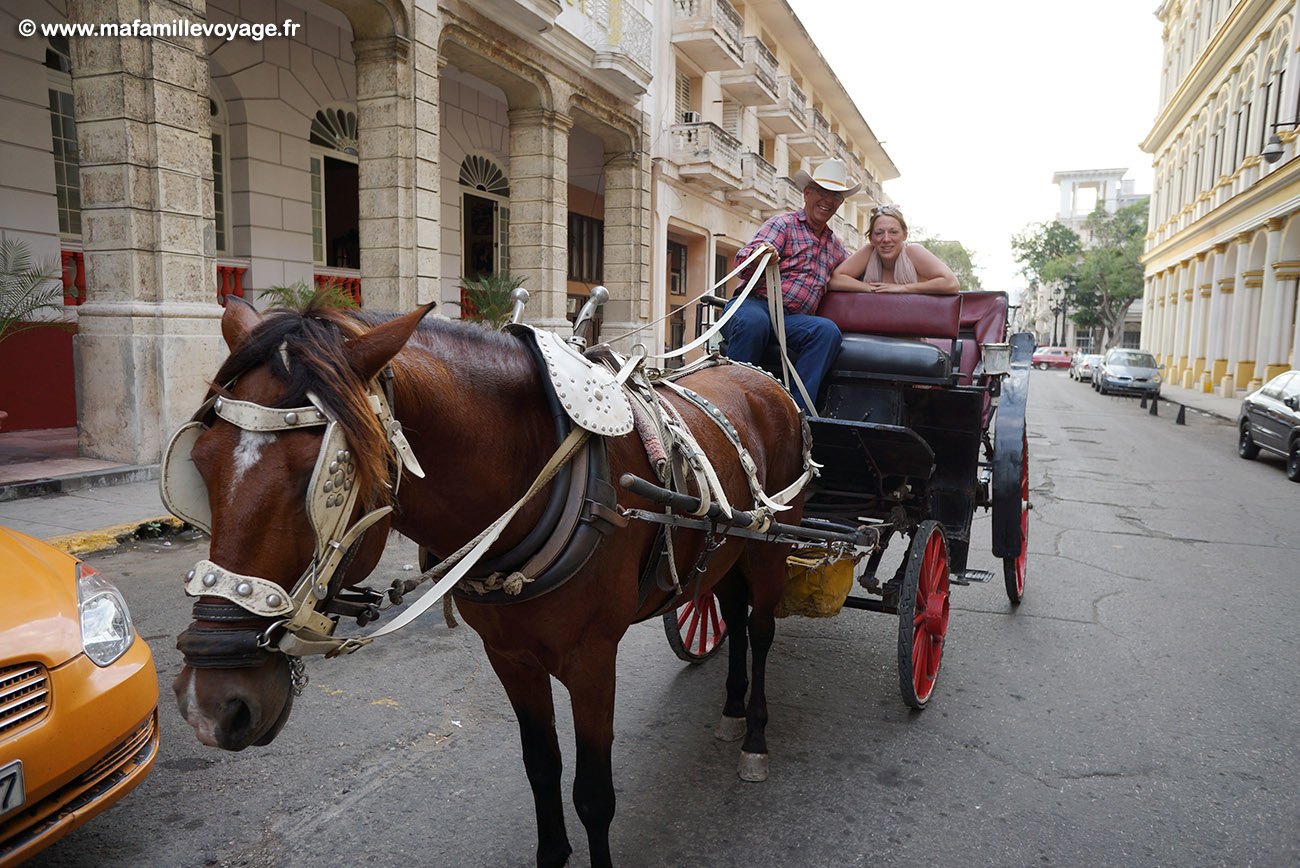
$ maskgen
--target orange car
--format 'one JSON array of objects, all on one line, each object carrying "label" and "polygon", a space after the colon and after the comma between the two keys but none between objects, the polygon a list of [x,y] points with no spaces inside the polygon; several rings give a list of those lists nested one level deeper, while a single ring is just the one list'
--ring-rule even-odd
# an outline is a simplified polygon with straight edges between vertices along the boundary
[{"label": "orange car", "polygon": [[40,541],[0,526],[0,692],[0,868],[13,867],[109,807],[143,780],[152,767],[158,748],[158,685],[151,652],[135,631],[123,595],[94,569]]}]

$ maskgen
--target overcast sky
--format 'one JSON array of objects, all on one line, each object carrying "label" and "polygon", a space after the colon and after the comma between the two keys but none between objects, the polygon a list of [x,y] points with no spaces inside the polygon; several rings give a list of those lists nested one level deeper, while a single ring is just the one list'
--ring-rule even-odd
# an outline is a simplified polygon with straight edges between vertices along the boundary
[{"label": "overcast sky", "polygon": [[1125,167],[1139,194],[1152,191],[1151,158],[1138,147],[1154,124],[1162,48],[1156,0],[1093,0],[1083,5],[1052,0],[861,0],[857,4],[826,0],[788,0],[900,172],[900,177],[885,184],[886,197],[900,206],[910,225],[932,236],[957,240],[973,251],[985,289],[1012,289],[1025,285],[1010,251],[1010,237],[1032,223],[1054,219],[1059,207],[1059,193],[1051,178],[1056,171]]}]

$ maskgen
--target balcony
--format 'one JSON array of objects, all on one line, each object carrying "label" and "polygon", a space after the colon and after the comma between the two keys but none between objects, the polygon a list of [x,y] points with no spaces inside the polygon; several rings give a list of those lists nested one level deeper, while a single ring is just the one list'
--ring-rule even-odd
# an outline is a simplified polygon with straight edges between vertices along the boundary
[{"label": "balcony", "polygon": [[246,261],[219,260],[216,265],[217,277],[217,292],[218,302],[224,306],[226,302],[227,297],[232,295],[243,298],[245,290],[243,283],[244,277],[248,270],[248,266]]},{"label": "balcony", "polygon": [[798,156],[816,159],[823,158],[831,154],[831,144],[829,124],[823,115],[814,108],[809,111],[810,124],[805,132],[788,135],[786,140],[788,148]]},{"label": "balcony", "polygon": [[745,37],[744,44],[743,63],[740,71],[723,71],[720,76],[721,87],[743,104],[756,106],[771,105],[777,102],[777,59],[757,37]]},{"label": "balcony", "polygon": [[729,202],[759,209],[773,209],[777,203],[776,168],[757,153],[743,153],[741,160],[741,180],[740,189],[728,192],[727,197]]},{"label": "balcony", "polygon": [[653,43],[652,25],[646,17],[625,0],[584,0],[581,7],[587,23],[586,36],[588,44],[596,50],[592,65],[598,77],[615,91],[635,96],[645,92],[652,78],[651,74]]},{"label": "balcony", "polygon": [[757,106],[757,115],[761,123],[775,134],[800,134],[807,130],[807,99],[803,92],[790,76],[782,76],[778,78],[776,92],[777,99],[775,104]]},{"label": "balcony", "polygon": [[479,0],[478,9],[496,22],[523,35],[530,35],[550,30],[563,9],[562,0]]},{"label": "balcony", "polygon": [[673,21],[671,43],[705,72],[735,71],[741,69],[743,56],[742,37],[743,19],[727,0],[672,0]]},{"label": "balcony", "polygon": [[330,268],[321,268],[313,274],[313,283],[317,291],[325,290],[336,286],[348,294],[360,306],[362,302],[360,273],[358,269]]},{"label": "balcony", "polygon": [[703,122],[694,124],[679,124],[672,127],[672,159],[677,164],[680,177],[711,190],[735,189],[740,187],[742,174],[741,146],[738,140],[713,123]]}]

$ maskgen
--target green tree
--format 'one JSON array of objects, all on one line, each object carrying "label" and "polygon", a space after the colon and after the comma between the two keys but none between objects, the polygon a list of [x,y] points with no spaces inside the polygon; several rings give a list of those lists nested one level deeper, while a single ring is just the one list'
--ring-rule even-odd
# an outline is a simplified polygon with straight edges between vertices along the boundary
[{"label": "green tree", "polygon": [[1142,296],[1144,285],[1141,258],[1147,226],[1149,200],[1145,200],[1125,207],[1112,214],[1100,207],[1088,217],[1085,225],[1091,236],[1090,245],[1076,258],[1077,268],[1069,273],[1064,262],[1054,266],[1075,277],[1071,295],[1071,302],[1075,311],[1071,318],[1082,326],[1100,326],[1103,330],[1103,346],[1107,349],[1118,344],[1122,337],[1125,317],[1133,302]]},{"label": "green tree", "polygon": [[1045,269],[1049,270],[1049,264],[1061,259],[1078,256],[1082,249],[1079,235],[1059,221],[1054,220],[1048,223],[1033,224],[1012,238],[1011,244],[1016,261],[1021,264],[1021,273],[1032,282],[1043,284],[1051,282],[1054,278],[1045,273]]},{"label": "green tree", "polygon": [[941,240],[933,238],[924,238],[919,243],[941,260],[953,271],[958,280],[962,290],[980,290],[982,286],[974,260],[974,255],[961,242],[953,240]]}]

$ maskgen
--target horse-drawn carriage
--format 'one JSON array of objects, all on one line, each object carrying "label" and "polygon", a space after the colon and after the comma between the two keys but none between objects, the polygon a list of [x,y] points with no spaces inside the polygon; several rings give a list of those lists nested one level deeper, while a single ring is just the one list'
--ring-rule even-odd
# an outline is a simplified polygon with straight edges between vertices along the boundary
[{"label": "horse-drawn carriage", "polygon": [[[1006,298],[997,292],[942,298],[829,295],[822,308],[848,335],[816,418],[805,421],[787,392],[769,376],[746,365],[706,364],[642,379],[626,394],[620,385],[639,370],[638,359],[586,358],[557,335],[521,326],[506,335],[451,321],[423,321],[432,304],[398,318],[338,311],[319,298],[303,310],[263,314],[232,296],[221,324],[230,353],[203,404],[167,447],[162,468],[162,499],[174,513],[211,534],[209,554],[184,577],[194,619],[177,640],[186,662],[173,687],[181,712],[203,743],[236,751],[277,737],[306,681],[301,657],[347,655],[407,623],[454,586],[461,617],[477,632],[515,711],[538,820],[538,865],[558,868],[571,852],[564,823],[551,677],[569,691],[577,753],[574,800],[596,868],[612,865],[608,831],[614,814],[612,746],[617,645],[631,623],[663,614],[674,646],[691,660],[711,654],[727,623],[731,647],[719,738],[741,741],[739,774],[757,782],[769,774],[765,665],[786,587],[786,557],[792,545],[821,545],[831,557],[866,558],[862,579],[872,597],[848,596],[845,605],[899,614],[900,679],[907,702],[922,706],[931,695],[948,623],[948,584],[977,578],[967,565],[973,510],[993,507],[993,555],[1002,558],[1008,594],[1015,603],[1024,591],[1028,472],[1024,423],[1030,345],[1025,334],[1006,339]],[[392,529],[435,555],[430,590],[378,630],[354,638],[335,633],[348,618],[364,625],[419,584],[399,580],[386,592],[361,585],[380,559]],[[912,539],[896,580],[878,582],[879,554],[894,535]],[[659,405],[647,426],[634,401]]]},{"label": "horse-drawn carriage", "polygon": [[[812,593],[839,595],[816,614],[834,613],[842,606],[894,614],[898,617],[900,690],[908,706],[923,707],[932,694],[948,627],[948,585],[988,581],[992,572],[967,568],[974,509],[992,507],[992,555],[1001,559],[1007,596],[1018,605],[1025,590],[1029,497],[1025,417],[1032,342],[1028,334],[1008,335],[1006,293],[977,291],[948,296],[830,292],[817,311],[837,323],[845,335],[841,350],[824,386],[819,416],[811,419],[814,459],[822,465],[818,477],[809,484],[804,508],[805,524],[849,530],[864,524],[878,532],[871,549],[838,552],[866,562],[858,571],[858,585],[870,594],[849,594],[848,582],[831,579]],[[703,595],[663,618],[669,644],[681,659],[699,663],[717,651],[727,629],[711,595]],[[876,572],[893,536],[911,538],[894,577],[882,582]],[[834,559],[819,553],[814,569],[833,569]]]}]

